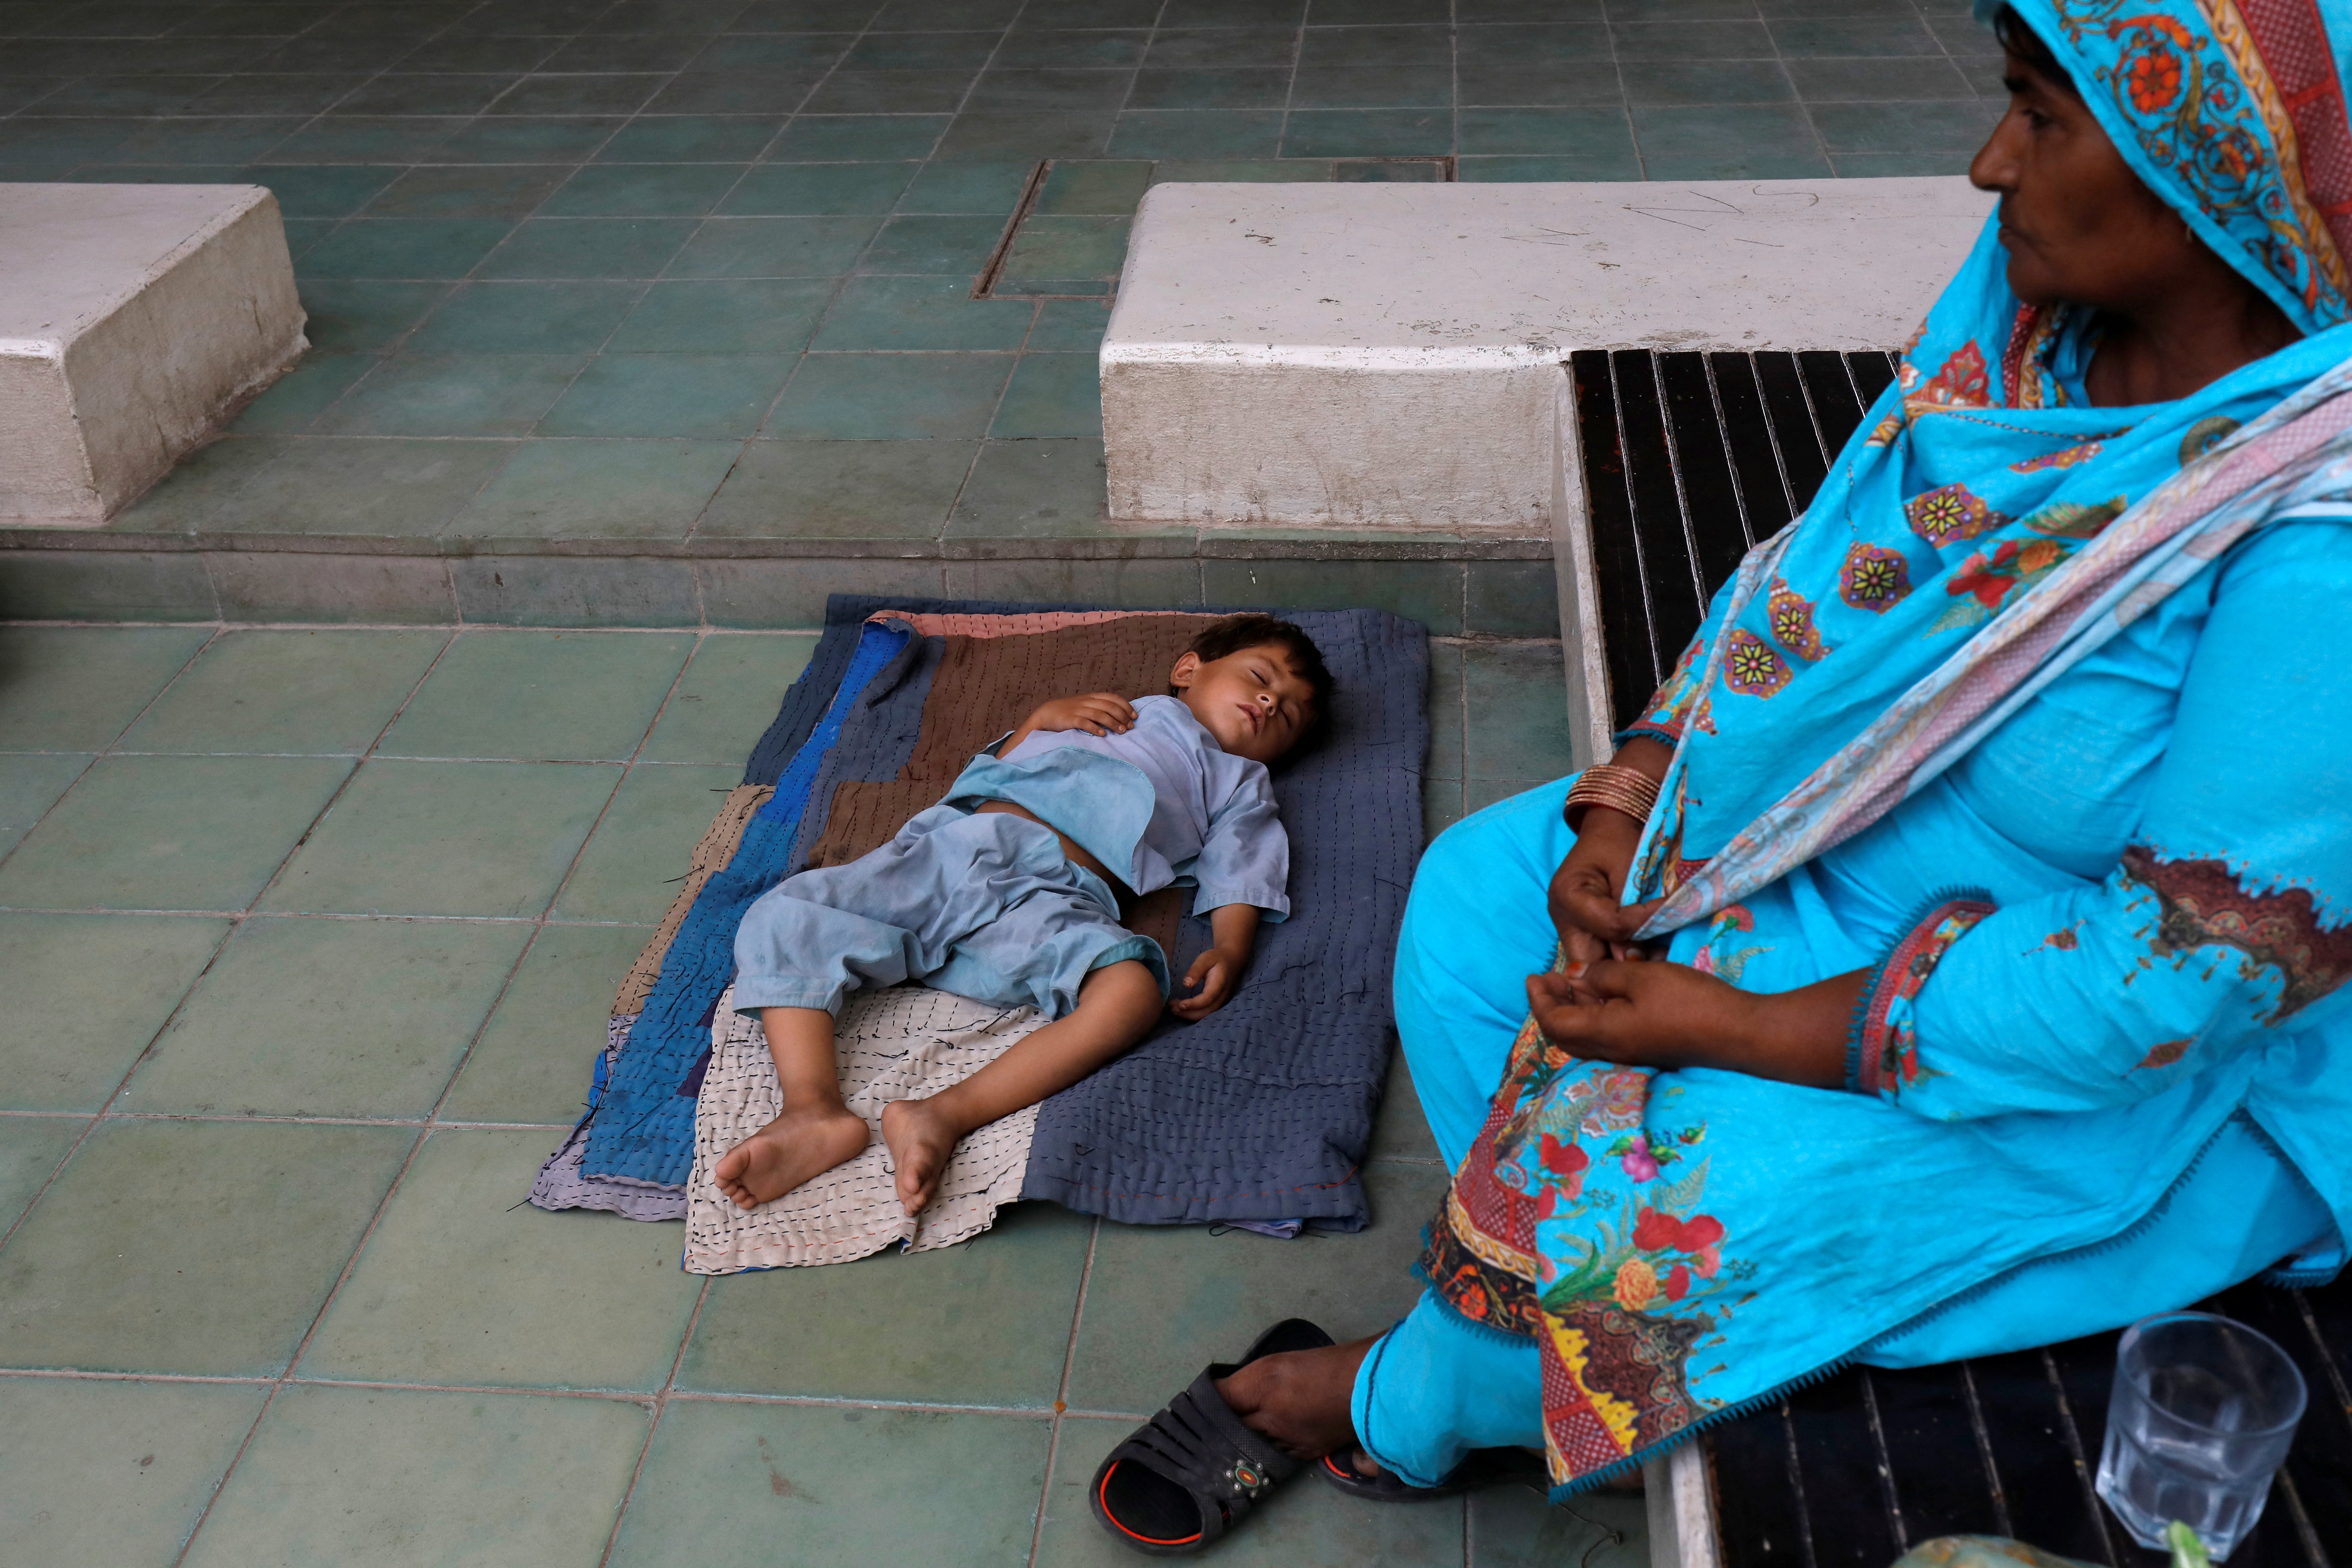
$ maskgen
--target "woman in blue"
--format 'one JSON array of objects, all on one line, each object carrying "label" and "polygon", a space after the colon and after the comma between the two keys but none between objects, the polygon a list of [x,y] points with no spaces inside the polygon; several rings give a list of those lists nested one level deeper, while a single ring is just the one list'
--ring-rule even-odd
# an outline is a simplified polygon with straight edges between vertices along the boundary
[{"label": "woman in blue", "polygon": [[1411,1316],[1376,1342],[1265,1355],[1220,1377],[1216,1394],[1247,1428],[1360,1491],[1443,1486],[1475,1447],[1543,1448],[1557,1496],[1606,1480],[1693,1431],[1847,1361],[1904,1366],[2049,1342],[2179,1307],[2255,1274],[2308,1283],[2339,1268],[2352,1205],[2352,145],[2342,87],[2352,22],[2341,0],[2021,0],[2000,16],[2013,102],[1971,170],[2002,204],[1804,518],[1752,553],[1611,764],[1500,804],[1448,830],[1423,861],[1402,938],[1395,1003],[1413,1079],[1454,1179],[1423,1264],[1432,1287]]}]

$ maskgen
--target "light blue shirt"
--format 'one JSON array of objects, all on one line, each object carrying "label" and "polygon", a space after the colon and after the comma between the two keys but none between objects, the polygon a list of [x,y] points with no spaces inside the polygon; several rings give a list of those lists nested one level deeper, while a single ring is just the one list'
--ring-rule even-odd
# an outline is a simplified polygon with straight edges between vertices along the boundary
[{"label": "light blue shirt", "polygon": [[1097,736],[1081,730],[1034,732],[1007,756],[978,753],[950,788],[949,805],[1000,800],[1021,805],[1088,850],[1140,896],[1170,885],[1195,885],[1194,914],[1235,903],[1255,905],[1276,921],[1287,916],[1287,845],[1265,763],[1226,753],[1180,700],[1150,695],[1135,700],[1136,722],[1126,733]]}]

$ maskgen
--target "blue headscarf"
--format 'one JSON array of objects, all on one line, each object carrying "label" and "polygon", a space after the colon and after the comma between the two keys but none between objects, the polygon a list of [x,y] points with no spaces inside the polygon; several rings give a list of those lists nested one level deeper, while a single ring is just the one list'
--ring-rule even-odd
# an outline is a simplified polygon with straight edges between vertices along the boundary
[{"label": "blue headscarf", "polygon": [[[1960,663],[1970,641],[2154,490],[2352,355],[2346,257],[2352,252],[2352,150],[2336,38],[2352,42],[2352,16],[2336,0],[2013,0],[2017,15],[2049,47],[2126,161],[2221,256],[2275,301],[2305,338],[2178,401],[2130,407],[2090,407],[2081,380],[2096,344],[2095,320],[2079,307],[2030,307],[2010,291],[1996,216],[1903,353],[1898,378],[1878,399],[1804,517],[1749,557],[1633,731],[1680,742],[1675,766],[1627,893],[1628,902],[1669,892],[1734,840],[1749,848],[1767,813],[1804,787],[1822,793],[1829,764],[1900,701]],[[1664,929],[1702,911],[1684,898]]]}]

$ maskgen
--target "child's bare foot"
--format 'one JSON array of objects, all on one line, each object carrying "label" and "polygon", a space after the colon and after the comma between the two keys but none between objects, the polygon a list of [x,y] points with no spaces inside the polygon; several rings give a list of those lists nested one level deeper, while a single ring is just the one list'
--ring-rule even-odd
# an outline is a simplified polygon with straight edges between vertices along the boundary
[{"label": "child's bare foot", "polygon": [[897,1194],[908,1215],[919,1214],[932,1200],[961,1132],[931,1100],[905,1100],[887,1104],[881,1115],[881,1131],[894,1161]]},{"label": "child's bare foot", "polygon": [[714,1180],[723,1194],[745,1210],[781,1196],[823,1173],[855,1157],[866,1147],[869,1132],[865,1121],[841,1104],[788,1110],[726,1153],[714,1167]]}]

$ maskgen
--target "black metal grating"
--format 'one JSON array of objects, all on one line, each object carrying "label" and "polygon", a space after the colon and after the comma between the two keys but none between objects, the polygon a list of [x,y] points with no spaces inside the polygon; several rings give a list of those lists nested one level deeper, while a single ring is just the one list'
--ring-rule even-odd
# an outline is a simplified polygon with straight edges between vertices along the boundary
[{"label": "black metal grating", "polygon": [[1722,353],[1584,351],[1571,356],[1604,655],[1610,678],[1612,721],[1620,728],[1637,715],[1702,621],[1707,596],[1733,573],[1747,549],[1777,531],[1811,501],[1833,458],[1895,372],[1893,357],[1882,353]]},{"label": "black metal grating", "polygon": [[[1899,1371],[1853,1368],[1711,1434],[1712,1462],[1725,1568],[1883,1568],[1910,1546],[1946,1534],[2011,1535],[2058,1554],[2116,1568],[2160,1568],[2167,1557],[2137,1547],[2099,1504],[2094,1490],[2117,1337],[2111,1333],[1976,1361]],[[2317,1290],[2290,1291],[2247,1283],[2200,1306],[2246,1322],[2282,1344],[2304,1370],[2311,1398],[2294,1448],[2258,1526],[2230,1556],[2230,1568],[2347,1568],[2352,1560],[2352,1279]]]}]

